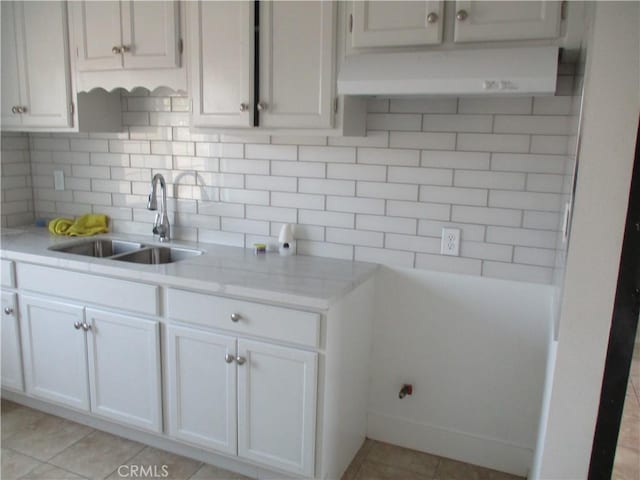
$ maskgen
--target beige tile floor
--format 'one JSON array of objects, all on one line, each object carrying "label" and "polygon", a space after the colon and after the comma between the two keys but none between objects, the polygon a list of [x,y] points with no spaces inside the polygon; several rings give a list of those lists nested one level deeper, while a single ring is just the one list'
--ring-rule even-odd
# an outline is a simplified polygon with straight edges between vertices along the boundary
[{"label": "beige tile floor", "polygon": [[640,480],[640,329],[638,329],[632,362],[630,378],[627,389],[623,414],[622,422],[619,434],[613,473],[612,480]]},{"label": "beige tile floor", "polygon": [[[246,480],[243,476],[194,460],[169,453],[28,408],[3,399],[1,406],[1,419],[2,442],[0,479],[5,480],[65,480],[98,479],[119,480],[118,467],[124,465],[167,466],[167,476],[163,477],[163,470],[156,470],[157,477],[169,480]],[[519,480],[517,477],[471,465],[367,439],[342,479],[345,480]]]}]

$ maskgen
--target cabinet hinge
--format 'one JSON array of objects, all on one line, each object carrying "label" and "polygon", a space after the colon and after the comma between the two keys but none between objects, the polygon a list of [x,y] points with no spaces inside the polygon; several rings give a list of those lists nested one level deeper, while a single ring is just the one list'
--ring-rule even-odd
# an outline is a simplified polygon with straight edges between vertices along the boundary
[{"label": "cabinet hinge", "polygon": [[71,116],[73,116],[75,112],[75,106],[74,102],[71,102],[70,107]]},{"label": "cabinet hinge", "polygon": [[178,48],[179,54],[183,55],[183,40],[181,37],[178,42]]},{"label": "cabinet hinge", "polygon": [[353,14],[350,14],[349,17],[349,32],[352,33],[353,29]]},{"label": "cabinet hinge", "polygon": [[335,97],[334,102],[334,113],[338,113],[339,102],[338,101],[338,97]]}]

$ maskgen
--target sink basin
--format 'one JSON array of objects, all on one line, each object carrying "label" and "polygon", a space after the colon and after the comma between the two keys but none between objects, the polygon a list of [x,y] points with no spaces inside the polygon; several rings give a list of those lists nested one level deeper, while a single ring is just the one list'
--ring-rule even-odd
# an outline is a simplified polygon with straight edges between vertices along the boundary
[{"label": "sink basin", "polygon": [[49,250],[80,255],[103,258],[138,250],[142,248],[142,244],[138,243],[119,240],[103,239],[85,239],[80,241],[69,244],[56,245],[49,248]]},{"label": "sink basin", "polygon": [[141,264],[164,264],[176,262],[193,256],[202,255],[201,251],[189,249],[172,247],[164,247],[154,246],[152,247],[145,247],[136,251],[118,256],[113,258],[115,260]]}]

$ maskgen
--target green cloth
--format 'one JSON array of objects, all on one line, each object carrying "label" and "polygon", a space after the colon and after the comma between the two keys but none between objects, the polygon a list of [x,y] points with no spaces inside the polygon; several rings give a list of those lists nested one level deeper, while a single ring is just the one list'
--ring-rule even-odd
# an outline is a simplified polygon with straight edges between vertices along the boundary
[{"label": "green cloth", "polygon": [[51,220],[48,225],[49,231],[55,235],[80,236],[88,236],[108,232],[108,220],[106,215],[100,214],[86,214],[74,220],[61,217]]}]

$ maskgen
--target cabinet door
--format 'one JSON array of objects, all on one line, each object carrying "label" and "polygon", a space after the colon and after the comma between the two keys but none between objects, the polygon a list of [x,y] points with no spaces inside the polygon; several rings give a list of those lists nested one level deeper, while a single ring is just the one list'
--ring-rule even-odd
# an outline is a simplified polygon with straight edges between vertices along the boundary
[{"label": "cabinet door", "polygon": [[51,2],[43,1],[17,3],[18,12],[18,60],[21,65],[21,103],[26,110],[22,115],[22,126],[37,127],[68,127],[72,125],[70,71],[68,52],[67,19],[66,3],[58,1]]},{"label": "cabinet door", "polygon": [[91,309],[86,310],[86,319],[90,328],[88,332],[88,358],[91,399],[91,411],[99,415],[153,431],[161,431],[161,403],[159,337],[158,322],[127,316],[119,315]]},{"label": "cabinet door", "polygon": [[18,311],[16,293],[2,292],[1,313],[2,317],[1,330],[1,369],[2,387],[20,391],[24,391],[22,360],[20,341],[20,334],[18,320]]},{"label": "cabinet door", "polygon": [[113,51],[114,47],[121,47],[123,44],[121,16],[121,3],[117,1],[75,1],[69,3],[72,13],[76,52],[77,57],[76,64],[77,71],[95,71],[121,69],[123,64],[123,55]]},{"label": "cabinet door", "polygon": [[260,68],[259,125],[264,127],[313,128],[328,128],[332,126],[333,116],[333,99],[335,19],[336,3],[327,1],[260,2]]},{"label": "cabinet door", "polygon": [[16,126],[21,124],[21,114],[11,112],[13,108],[21,105],[19,83],[20,85],[19,69],[18,62],[17,31],[15,14],[16,6],[15,2],[7,1],[0,2],[1,12],[1,92],[0,96],[1,106],[1,120],[2,126]]},{"label": "cabinet door", "polygon": [[240,358],[238,365],[238,452],[239,456],[309,477],[314,475],[315,428],[317,381],[317,353],[271,345],[266,343],[238,340],[238,354]]},{"label": "cabinet door", "polygon": [[254,2],[217,2],[199,1],[188,3],[188,29],[190,33],[188,45],[190,52],[190,84],[193,103],[192,116],[193,126],[236,127],[253,127],[254,49]]},{"label": "cabinet door", "polygon": [[27,296],[20,296],[21,311],[20,320],[26,392],[34,396],[84,410],[89,410],[89,397],[87,371],[86,336],[80,325],[84,319],[84,308],[75,305]]},{"label": "cabinet door", "polygon": [[454,40],[458,42],[505,40],[519,40],[553,38],[559,35],[561,1],[543,1],[457,1]]},{"label": "cabinet door", "polygon": [[179,66],[179,53],[178,49],[179,35],[179,16],[178,3],[173,1],[122,1],[123,44],[129,49],[123,56],[125,69],[150,68],[169,68]]},{"label": "cabinet door", "polygon": [[167,386],[169,434],[175,437],[197,445],[235,455],[237,450],[236,364],[234,360],[236,351],[236,338],[168,324],[166,346]]},{"label": "cabinet door", "polygon": [[351,25],[351,46],[355,48],[370,47],[439,44],[442,40],[443,10],[443,1],[355,1],[353,5],[353,17],[350,21]]}]

